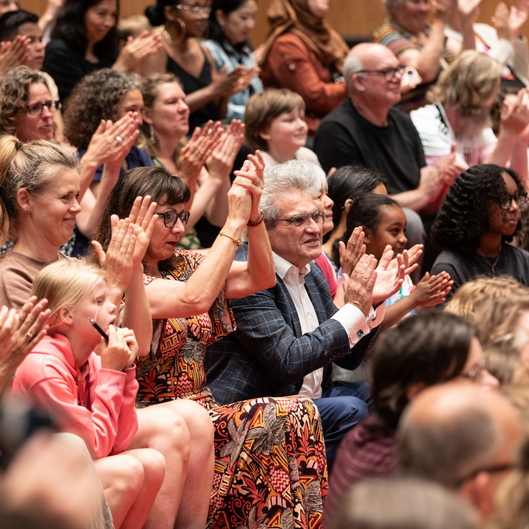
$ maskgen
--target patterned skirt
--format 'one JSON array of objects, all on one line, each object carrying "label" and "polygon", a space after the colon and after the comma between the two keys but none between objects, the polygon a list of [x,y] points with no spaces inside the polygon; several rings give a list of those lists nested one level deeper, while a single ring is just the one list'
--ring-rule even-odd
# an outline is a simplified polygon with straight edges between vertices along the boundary
[{"label": "patterned skirt", "polygon": [[327,493],[328,481],[324,441],[319,413],[311,399],[300,398],[261,398],[210,409],[209,413],[215,426],[215,472],[207,528],[212,529],[238,528],[245,529],[278,528],[287,529],[320,529],[322,521],[323,499]]}]

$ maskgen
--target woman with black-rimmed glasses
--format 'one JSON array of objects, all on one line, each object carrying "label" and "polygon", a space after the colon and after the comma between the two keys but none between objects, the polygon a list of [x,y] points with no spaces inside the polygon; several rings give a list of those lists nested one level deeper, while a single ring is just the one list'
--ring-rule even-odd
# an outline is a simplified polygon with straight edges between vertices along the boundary
[{"label": "woman with black-rimmed glasses", "polygon": [[46,79],[40,72],[32,70],[25,66],[20,66],[9,71],[0,81],[0,132],[15,135],[23,142],[42,139],[50,141],[54,139],[54,125],[53,114],[62,107],[60,102],[52,100]]},{"label": "woman with black-rimmed glasses", "polygon": [[461,174],[453,183],[438,214],[432,229],[433,242],[444,249],[433,264],[432,275],[446,270],[454,282],[450,296],[463,284],[479,276],[510,276],[525,285],[529,285],[529,253],[508,243],[512,240],[520,228],[520,215],[526,204],[527,194],[518,174],[513,170],[490,164],[474,165]]},{"label": "woman with black-rimmed glasses", "polygon": [[[322,500],[327,488],[327,468],[319,413],[310,399],[302,397],[261,398],[219,406],[206,383],[204,364],[207,346],[234,331],[236,323],[228,301],[275,285],[275,271],[263,215],[258,207],[263,185],[263,157],[250,155],[254,168],[247,160],[228,193],[229,209],[228,219],[207,255],[175,248],[190,214],[183,208],[189,199],[189,189],[181,179],[162,168],[137,168],[127,172],[112,191],[103,214],[97,239],[106,249],[110,233],[110,217],[127,208],[132,197],[149,195],[157,204],[155,212],[158,217],[143,261],[145,289],[153,320],[153,336],[150,354],[137,360],[137,378],[140,386],[136,403],[139,408],[160,409],[169,408],[183,416],[190,433],[191,447],[187,476],[181,501],[194,523],[182,524],[185,528],[205,527],[216,529],[231,527],[270,527],[298,529],[321,529]],[[213,479],[204,467],[204,435],[194,427],[194,411],[188,409],[193,400],[208,411],[214,428],[215,461]],[[239,262],[233,260],[245,225],[248,231],[248,262]]]}]

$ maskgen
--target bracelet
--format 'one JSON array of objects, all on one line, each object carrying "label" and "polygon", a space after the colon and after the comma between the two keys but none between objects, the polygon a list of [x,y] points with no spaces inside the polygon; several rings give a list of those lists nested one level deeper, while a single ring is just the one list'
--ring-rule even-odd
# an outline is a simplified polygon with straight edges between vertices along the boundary
[{"label": "bracelet", "polygon": [[242,245],[243,243],[240,239],[236,238],[225,233],[221,231],[219,234],[219,236],[224,236],[230,239],[234,242],[236,243],[237,247]]},{"label": "bracelet", "polygon": [[251,227],[255,227],[259,225],[263,222],[264,216],[264,214],[260,208],[259,209],[260,214],[259,217],[258,216],[257,220],[253,221],[249,220],[247,224],[247,226]]}]

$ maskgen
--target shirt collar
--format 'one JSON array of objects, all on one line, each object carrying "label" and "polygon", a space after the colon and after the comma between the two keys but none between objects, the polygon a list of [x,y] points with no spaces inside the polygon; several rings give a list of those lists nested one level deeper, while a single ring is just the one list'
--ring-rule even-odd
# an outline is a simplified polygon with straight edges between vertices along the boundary
[{"label": "shirt collar", "polygon": [[306,276],[310,271],[310,264],[305,265],[301,270],[301,271],[294,265],[274,252],[272,252],[276,272],[283,281],[285,277],[289,272],[296,275]]}]

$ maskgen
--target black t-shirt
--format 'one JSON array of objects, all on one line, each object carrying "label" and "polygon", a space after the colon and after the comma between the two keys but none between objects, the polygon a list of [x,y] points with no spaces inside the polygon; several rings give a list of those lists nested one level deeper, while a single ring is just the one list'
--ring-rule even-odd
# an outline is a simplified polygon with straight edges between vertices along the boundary
[{"label": "black t-shirt", "polygon": [[[491,258],[487,259],[478,253],[466,255],[444,250],[437,258],[432,269],[432,274],[437,274],[443,271],[448,272],[454,282],[451,291],[446,300],[450,299],[458,288],[465,283],[479,276],[493,277],[503,275],[510,276],[524,285],[529,285],[529,252],[513,246],[504,242],[497,264],[494,265],[496,259]],[[494,273],[492,269],[493,264],[494,266]]]},{"label": "black t-shirt", "polygon": [[339,168],[345,165],[359,165],[375,171],[386,179],[389,194],[396,194],[416,189],[420,179],[420,169],[426,165],[425,157],[420,138],[409,116],[396,109],[391,109],[388,114],[388,127],[377,127],[361,116],[349,98],[322,120],[315,136],[314,149],[323,168],[327,172],[333,167]]},{"label": "black t-shirt", "polygon": [[42,70],[50,75],[54,80],[58,88],[60,99],[64,102],[76,84],[85,76],[99,69],[111,67],[115,61],[117,57],[108,57],[98,63],[93,63],[85,59],[84,55],[80,54],[69,46],[64,40],[58,39],[53,39],[46,45],[45,52],[45,57]]}]

